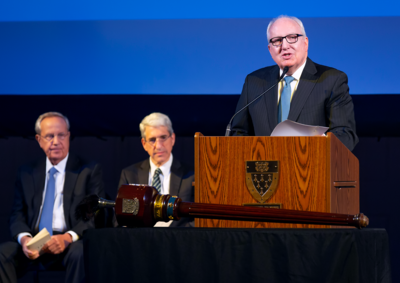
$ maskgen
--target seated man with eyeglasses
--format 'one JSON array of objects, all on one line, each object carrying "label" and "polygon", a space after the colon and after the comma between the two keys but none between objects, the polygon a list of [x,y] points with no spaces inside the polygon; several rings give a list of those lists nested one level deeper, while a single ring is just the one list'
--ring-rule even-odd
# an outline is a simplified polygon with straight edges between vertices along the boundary
[{"label": "seated man with eyeglasses", "polygon": [[[308,46],[309,42],[303,24],[298,18],[286,16],[280,16],[270,22],[267,29],[268,48],[272,58],[277,65],[260,69],[250,74],[246,77],[242,92],[236,110],[238,111],[266,90],[276,84],[271,90],[237,115],[232,124],[232,130],[234,135],[270,136],[277,124],[287,119],[303,124],[324,126],[329,127],[329,131],[336,135],[348,149],[353,150],[358,141],[355,129],[355,123],[352,99],[349,94],[348,79],[346,74],[336,69],[314,63],[308,56]],[[282,81],[278,82],[286,66],[288,71]]]},{"label": "seated man with eyeglasses", "polygon": [[[149,154],[149,158],[141,162],[131,165],[123,170],[120,178],[119,187],[124,184],[147,184],[153,186],[162,194],[178,195],[183,201],[194,202],[194,190],[192,184],[194,180],[194,172],[193,167],[184,164],[172,156],[172,149],[175,143],[175,135],[169,117],[161,113],[152,113],[144,118],[140,124],[140,129],[142,138],[141,140],[144,150]],[[155,226],[166,226],[177,227],[179,226],[194,227],[194,219],[186,218],[182,218],[178,221],[162,222],[158,222]]]},{"label": "seated man with eyeglasses", "polygon": [[[35,125],[36,139],[47,157],[20,168],[16,181],[14,203],[9,221],[11,234],[15,241],[0,244],[0,282],[17,282],[17,278],[22,276],[29,269],[53,269],[66,268],[66,282],[84,282],[85,278],[83,259],[83,245],[80,239],[84,230],[95,225],[91,222],[77,221],[75,217],[75,208],[85,196],[92,194],[103,196],[104,192],[101,167],[97,164],[84,162],[76,156],[69,154],[69,140],[70,136],[68,119],[59,112],[49,112],[39,116]],[[30,250],[27,246],[32,237],[44,228],[50,233],[51,237],[40,251]]]}]

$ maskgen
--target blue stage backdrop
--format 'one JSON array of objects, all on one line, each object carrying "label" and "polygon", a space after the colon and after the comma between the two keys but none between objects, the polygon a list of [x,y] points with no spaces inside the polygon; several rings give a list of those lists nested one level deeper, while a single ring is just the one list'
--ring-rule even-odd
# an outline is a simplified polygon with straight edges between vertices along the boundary
[{"label": "blue stage backdrop", "polygon": [[310,43],[309,57],[318,63],[338,68],[349,75],[350,94],[399,94],[398,84],[389,82],[398,81],[397,68],[400,62],[400,56],[396,49],[400,44],[400,38],[397,30],[400,25],[400,2],[392,0],[355,2],[342,0],[328,2],[308,0],[300,3],[296,1],[274,2],[262,0],[246,1],[204,1],[190,3],[186,1],[126,1],[97,0],[81,1],[21,0],[21,1],[0,1],[0,94],[239,94],[246,74],[265,66],[274,64],[267,50],[266,28],[271,18],[283,13],[293,14],[303,20]]}]

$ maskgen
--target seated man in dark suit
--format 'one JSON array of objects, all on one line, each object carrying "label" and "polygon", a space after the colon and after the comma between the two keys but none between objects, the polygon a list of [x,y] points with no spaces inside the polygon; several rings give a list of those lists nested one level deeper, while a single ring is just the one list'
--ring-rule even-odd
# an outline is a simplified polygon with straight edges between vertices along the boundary
[{"label": "seated man in dark suit", "polygon": [[[183,201],[194,202],[194,190],[192,184],[194,180],[194,172],[192,167],[183,164],[173,156],[171,152],[175,142],[175,137],[169,117],[161,113],[152,113],[144,118],[140,124],[140,128],[143,148],[149,154],[150,158],[132,165],[122,170],[119,187],[124,184],[147,184],[153,186],[162,194],[178,195]],[[155,227],[166,226],[174,227],[179,226],[194,226],[194,220],[186,217],[178,221],[162,222],[158,222]]]},{"label": "seated man in dark suit", "polygon": [[[333,68],[317,64],[308,58],[308,41],[303,24],[300,20],[294,17],[281,16],[272,20],[267,28],[268,48],[272,58],[277,65],[266,67],[253,72],[246,77],[241,96],[238,103],[236,111],[240,110],[247,104],[269,88],[273,86],[271,90],[237,115],[232,124],[234,135],[246,135],[269,136],[278,123],[287,119],[304,124],[329,127],[329,131],[335,134],[348,149],[353,150],[358,141],[355,129],[355,122],[352,98],[349,94],[348,79],[346,74]],[[284,79],[277,84],[286,66],[288,70]]]},{"label": "seated man in dark suit", "polygon": [[[83,245],[79,240],[84,230],[93,225],[89,222],[77,221],[74,216],[75,208],[86,195],[93,194],[103,195],[102,171],[98,164],[84,162],[77,157],[69,153],[69,141],[70,135],[68,118],[57,112],[49,112],[42,115],[37,119],[35,127],[37,140],[47,157],[20,168],[16,182],[14,203],[9,221],[11,233],[16,242],[7,242],[0,245],[0,282],[17,282],[17,277],[23,275],[28,268],[49,269],[64,265],[66,269],[66,282],[84,282]],[[52,236],[50,240],[44,245],[41,251],[32,251],[27,248],[27,244],[33,236],[45,227]]]}]

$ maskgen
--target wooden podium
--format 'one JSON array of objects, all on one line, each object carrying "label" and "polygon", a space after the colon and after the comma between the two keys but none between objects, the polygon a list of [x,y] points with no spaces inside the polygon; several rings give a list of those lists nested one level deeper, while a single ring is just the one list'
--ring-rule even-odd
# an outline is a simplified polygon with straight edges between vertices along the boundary
[{"label": "wooden podium", "polygon": [[[327,136],[307,137],[207,137],[199,133],[195,133],[195,202],[204,203],[239,205],[255,205],[259,203],[251,194],[246,184],[246,161],[279,161],[279,171],[276,189],[269,199],[261,204],[279,205],[286,209],[351,214],[359,214],[359,161],[331,132]],[[333,226],[298,224],[270,223],[207,219],[195,219],[195,227],[257,228],[328,228]]]}]

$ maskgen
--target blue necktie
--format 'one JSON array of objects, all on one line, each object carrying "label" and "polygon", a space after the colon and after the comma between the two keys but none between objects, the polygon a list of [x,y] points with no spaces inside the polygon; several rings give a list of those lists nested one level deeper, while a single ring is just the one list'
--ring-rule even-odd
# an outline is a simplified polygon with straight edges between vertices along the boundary
[{"label": "blue necktie", "polygon": [[279,106],[278,123],[287,120],[289,114],[291,98],[291,92],[292,94],[290,83],[295,79],[291,76],[287,76],[283,79],[285,80],[285,85],[282,91]]},{"label": "blue necktie", "polygon": [[49,171],[49,177],[46,190],[45,197],[43,205],[41,217],[39,225],[39,231],[40,231],[44,228],[46,228],[50,234],[51,236],[52,234],[52,228],[53,212],[55,197],[55,178],[54,174],[58,172],[56,168],[52,167]]},{"label": "blue necktie", "polygon": [[157,168],[155,171],[152,182],[152,186],[156,188],[159,193],[161,193],[161,185],[160,174],[162,174],[162,172],[160,168]]}]

